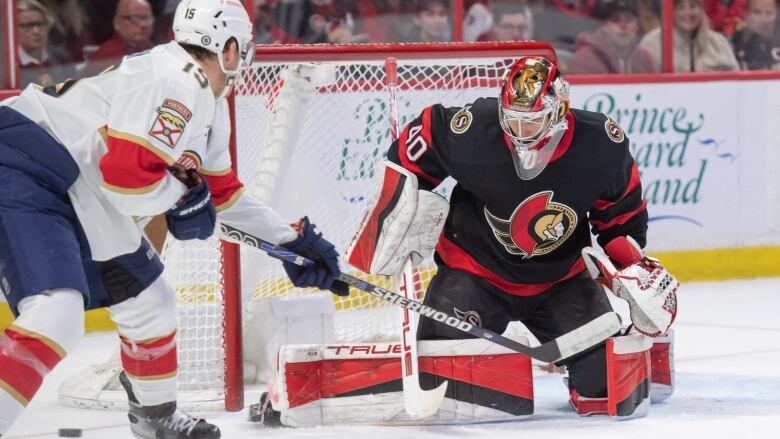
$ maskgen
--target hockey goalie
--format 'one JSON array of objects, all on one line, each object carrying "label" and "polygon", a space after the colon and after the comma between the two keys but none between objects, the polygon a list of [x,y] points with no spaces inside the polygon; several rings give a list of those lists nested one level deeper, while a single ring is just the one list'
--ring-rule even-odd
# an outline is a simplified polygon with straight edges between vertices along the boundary
[{"label": "hockey goalie", "polygon": [[[501,335],[511,321],[520,321],[541,344],[581,330],[613,310],[605,290],[628,302],[632,321],[589,348],[555,362],[567,370],[566,389],[574,414],[638,417],[647,413],[650,400],[660,401],[672,394],[673,381],[671,326],[677,311],[676,292],[679,284],[658,260],[643,255],[648,218],[637,166],[629,151],[629,140],[619,124],[604,114],[569,108],[569,84],[562,78],[555,63],[540,57],[523,57],[510,68],[497,98],[480,98],[457,109],[432,104],[407,126],[389,148],[377,196],[346,254],[350,265],[364,272],[396,276],[408,261],[414,264],[433,254],[438,270],[426,290],[424,304]],[[416,332],[419,386],[425,393],[447,382],[445,398],[433,414],[417,418],[403,409],[402,363],[402,343],[325,346],[287,346],[280,351],[277,376],[273,381],[262,413],[293,426],[362,423],[464,423],[515,419],[533,414],[533,378],[530,358],[422,316]],[[458,181],[448,201],[431,191],[448,176]],[[591,247],[593,233],[600,248]]]}]

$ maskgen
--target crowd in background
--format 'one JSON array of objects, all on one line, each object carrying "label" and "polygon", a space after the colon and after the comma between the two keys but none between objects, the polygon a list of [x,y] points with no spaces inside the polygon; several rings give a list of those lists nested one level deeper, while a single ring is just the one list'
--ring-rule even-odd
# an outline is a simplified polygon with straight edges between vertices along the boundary
[{"label": "crowd in background", "polygon": [[[463,36],[465,41],[492,41],[534,39],[549,42],[556,48],[562,70],[568,74],[647,73],[662,71],[661,0],[466,0]],[[31,82],[48,85],[73,77],[94,75],[119,62],[123,56],[144,50],[172,39],[171,25],[177,0],[17,0],[17,33],[22,86]],[[254,0],[256,44],[453,41],[452,0]],[[780,48],[776,0],[674,0],[673,63],[675,72],[780,69]]]}]

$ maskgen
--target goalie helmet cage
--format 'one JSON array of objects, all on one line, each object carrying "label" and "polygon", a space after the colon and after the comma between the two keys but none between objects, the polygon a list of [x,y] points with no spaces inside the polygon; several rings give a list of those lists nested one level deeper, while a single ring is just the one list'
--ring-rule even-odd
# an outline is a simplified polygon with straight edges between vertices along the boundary
[{"label": "goalie helmet cage", "polygon": [[[233,129],[231,155],[247,192],[273,208],[291,222],[307,214],[343,255],[370,204],[386,150],[391,142],[385,59],[396,58],[399,126],[403,127],[429,105],[461,106],[479,97],[496,97],[506,69],[520,56],[539,55],[555,60],[555,52],[546,42],[512,42],[258,46],[254,64],[242,72],[243,82],[237,89],[231,114]],[[178,295],[179,311],[178,348],[179,406],[189,410],[240,410],[243,406],[242,323],[252,318],[253,303],[263,297],[329,293],[294,288],[288,281],[280,263],[252,249],[239,249],[214,237],[204,241],[177,241],[168,237],[162,256],[166,267],[164,275]],[[348,298],[333,297],[335,336],[337,342],[360,342],[399,339],[400,320],[398,308],[354,290]],[[119,409],[127,400],[117,383],[118,355],[108,362],[91,368],[61,385],[59,399],[66,405],[93,408]],[[341,268],[385,288],[395,288],[390,279],[351,272],[342,257]],[[429,260],[420,268],[419,285],[427,284],[436,269]]]}]

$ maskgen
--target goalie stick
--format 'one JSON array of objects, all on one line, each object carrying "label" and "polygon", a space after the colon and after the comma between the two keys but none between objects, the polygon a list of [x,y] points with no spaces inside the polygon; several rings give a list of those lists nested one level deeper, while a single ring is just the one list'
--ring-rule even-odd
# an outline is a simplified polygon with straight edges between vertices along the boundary
[{"label": "goalie stick", "polygon": [[[446,380],[435,389],[425,390],[420,387],[417,335],[417,318],[411,314],[409,308],[402,308],[401,331],[401,341],[402,353],[401,357],[402,375],[402,383],[405,411],[414,418],[421,418],[433,415],[437,412],[445,396],[448,385]],[[399,129],[398,123],[397,86],[397,60],[393,57],[388,57],[385,62],[386,81],[390,112],[389,117],[391,128],[391,138],[394,140],[398,139]],[[406,299],[414,300],[416,291],[414,277],[414,271],[410,257],[407,257],[400,274],[401,282],[401,289]]]},{"label": "goalie stick", "polygon": [[[573,355],[592,347],[616,333],[621,329],[620,317],[614,312],[608,312],[586,324],[539,346],[531,347],[460,319],[411,299],[406,298],[392,291],[377,286],[345,273],[341,273],[337,282],[341,282],[386,301],[403,307],[478,338],[483,338],[514,351],[545,362],[555,362]],[[275,245],[228,225],[219,223],[220,230],[227,240],[248,245],[266,252],[271,257],[303,266],[313,266],[313,261],[279,246]]]}]

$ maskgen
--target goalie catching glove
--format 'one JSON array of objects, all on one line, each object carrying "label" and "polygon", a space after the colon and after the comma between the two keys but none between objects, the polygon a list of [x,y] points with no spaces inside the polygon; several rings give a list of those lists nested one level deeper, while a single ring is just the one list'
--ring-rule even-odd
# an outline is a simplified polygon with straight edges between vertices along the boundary
[{"label": "goalie catching glove", "polygon": [[309,218],[305,217],[292,226],[299,234],[298,238],[288,243],[280,244],[284,248],[314,261],[314,266],[300,266],[290,262],[283,262],[284,269],[295,287],[315,287],[325,290],[329,290],[336,295],[345,296],[349,295],[348,285],[338,279],[340,272],[338,261],[338,253],[330,242],[324,239],[316,225],[310,223]]},{"label": "goalie catching glove", "polygon": [[363,272],[375,274],[394,275],[399,272],[407,258],[411,257],[413,265],[417,265],[425,258],[431,255],[442,231],[449,209],[449,203],[438,194],[425,190],[418,190],[417,176],[396,163],[386,162],[379,195],[372,208],[365,216],[358,232],[347,251],[347,259],[350,264]]},{"label": "goalie catching glove", "polygon": [[[675,319],[677,308],[676,292],[680,283],[655,259],[643,255],[639,245],[629,237],[618,237],[609,242],[605,247],[606,253],[592,247],[586,247],[581,251],[586,265],[592,277],[607,287],[617,296],[627,301],[630,308],[631,319],[637,331],[654,338],[665,334]],[[618,269],[613,262],[618,263]]]}]

